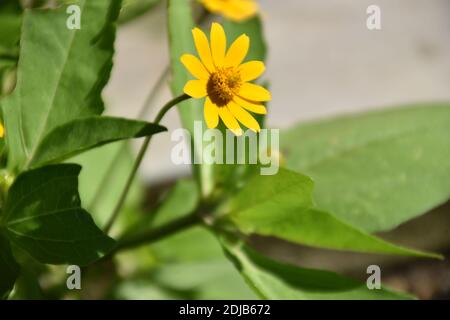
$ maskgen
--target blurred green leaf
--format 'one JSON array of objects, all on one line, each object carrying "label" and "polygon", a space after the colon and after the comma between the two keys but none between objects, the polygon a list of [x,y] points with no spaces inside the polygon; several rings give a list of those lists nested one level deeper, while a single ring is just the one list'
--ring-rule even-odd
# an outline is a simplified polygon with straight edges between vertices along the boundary
[{"label": "blurred green leaf", "polygon": [[14,88],[16,77],[15,71],[16,67],[15,61],[7,59],[7,60],[0,59],[0,98],[3,96],[10,94],[11,92]]},{"label": "blurred green leaf", "polygon": [[18,52],[18,47],[20,36],[20,31],[22,19],[21,15],[17,13],[4,13],[0,12],[0,58],[5,57],[13,58]]},{"label": "blurred green leaf", "polygon": [[10,89],[12,88],[11,77],[11,71],[14,70],[18,60],[19,44],[22,16],[22,10],[19,3],[16,1],[8,1],[10,0],[0,3],[0,97],[6,94],[10,93]]},{"label": "blurred green leaf", "polygon": [[329,213],[313,207],[312,196],[312,182],[308,177],[281,168],[277,175],[269,176],[256,175],[248,183],[230,202],[226,209],[231,219],[244,234],[258,234],[268,236],[273,236],[296,243],[317,247],[332,249],[356,251],[360,252],[441,258],[437,254],[422,252],[394,245],[380,239],[341,221]]},{"label": "blurred green leaf", "polygon": [[1,73],[5,72],[3,71],[12,67],[14,67],[15,63],[14,61],[7,59],[1,59],[0,57],[0,73]]},{"label": "blurred green leaf", "polygon": [[148,275],[139,275],[121,282],[117,284],[112,293],[114,299],[127,300],[170,300],[193,299],[193,295],[191,291],[185,291],[174,288],[170,288],[162,284],[160,284],[152,277]]},{"label": "blurred green leaf", "polygon": [[240,36],[240,35],[245,34],[250,37],[250,46],[248,54],[247,53],[246,61],[257,60],[262,61],[266,60],[267,51],[267,47],[264,36],[263,30],[263,26],[260,17],[256,16],[243,22],[234,22],[230,20],[224,20],[223,25],[226,32],[228,43],[228,48],[232,42]]},{"label": "blurred green leaf", "polygon": [[152,135],[167,130],[164,127],[151,123],[126,119],[100,116],[94,116],[92,117],[77,119],[55,128],[42,140],[30,162],[30,167],[35,167],[51,163],[59,162],[75,155],[100,146],[109,143],[125,139],[136,138]]},{"label": "blurred green leaf", "polygon": [[32,269],[29,265],[25,265],[21,263],[20,275],[17,279],[13,290],[8,299],[11,300],[42,300],[46,298],[43,295],[42,289],[39,283],[38,277]]},{"label": "blurred green leaf", "polygon": [[156,282],[166,287],[174,289],[184,292],[188,292],[196,299],[254,299],[255,295],[249,289],[235,271],[232,266],[225,258],[222,249],[215,236],[210,232],[202,227],[195,227],[172,236],[151,246],[151,248],[157,259],[162,262],[152,275]]},{"label": "blurred green leaf", "polygon": [[15,281],[19,274],[19,266],[13,256],[9,242],[1,233],[0,235],[0,299],[6,299],[13,288]]},{"label": "blurred green leaf", "polygon": [[[220,245],[213,234],[202,227],[198,226],[173,235],[150,246],[148,253],[153,255],[157,264],[152,266],[144,265],[138,274],[118,286],[116,294],[120,297],[134,298],[187,299],[250,299],[255,297],[235,271],[232,266],[225,258]],[[177,183],[164,200],[163,205],[155,212],[151,226],[156,227],[175,219],[189,214],[197,209],[199,197],[199,193],[195,182],[191,180],[182,180]],[[127,256],[121,260],[123,264],[130,264],[131,257]],[[148,228],[151,223],[143,222]]]},{"label": "blurred green leaf", "polygon": [[[93,217],[96,223],[101,226],[105,225],[116,205],[119,197],[125,184],[134,162],[134,156],[129,145],[125,142],[118,142],[97,148],[71,159],[71,161],[82,165],[83,169],[79,177],[79,190],[82,202]],[[122,231],[125,227],[137,222],[136,219],[141,218],[141,206],[144,189],[138,176],[134,182],[131,188],[123,209],[125,214],[120,214],[119,218],[114,226],[114,232],[118,231]]]},{"label": "blurred green leaf", "polygon": [[119,23],[125,23],[130,21],[141,16],[146,13],[151,9],[161,2],[161,0],[124,0],[123,3],[121,12],[119,18]]},{"label": "blurred green leaf", "polygon": [[281,133],[282,151],[286,158],[288,168],[302,172],[312,177],[315,182],[314,198],[318,206],[331,212],[341,219],[364,230],[371,232],[389,230],[447,201],[450,196],[450,103],[411,106],[303,124]]},{"label": "blurred green leaf", "polygon": [[314,299],[346,299],[364,300],[373,299],[412,299],[408,295],[396,293],[385,289],[377,290],[369,290],[365,284],[356,281],[331,272],[311,269],[307,269],[280,263],[263,256],[246,246],[241,242],[234,240],[236,239],[228,240],[223,239],[222,242],[225,252],[248,283],[262,298],[267,299],[305,300]]},{"label": "blurred green leaf", "polygon": [[0,59],[4,55],[9,56],[14,55],[18,53],[18,47],[20,36],[20,32],[22,20],[22,10],[20,5],[17,0],[11,1],[7,0],[3,0],[0,4]]},{"label": "blurred green leaf", "polygon": [[195,299],[218,299],[225,300],[230,299],[234,300],[251,299],[255,298],[254,294],[236,272],[231,264],[223,257],[217,260],[213,260],[196,262],[189,262],[174,264],[167,264],[155,271],[155,278],[159,283],[163,283],[167,287],[176,288],[179,290],[190,291]]},{"label": "blurred green leaf", "polygon": [[[244,33],[250,38],[250,49],[244,61],[253,61],[251,60],[265,61],[267,54],[267,48],[264,36],[262,23],[260,17],[257,16],[243,22],[234,22],[230,20],[224,19],[223,24],[227,38],[228,49],[236,39]],[[252,170],[259,170],[258,166],[248,164],[248,160],[245,164],[239,164],[237,160],[234,164],[220,165],[216,165],[214,173],[216,177],[215,186],[217,191],[224,193],[232,193],[238,184],[246,180],[247,176],[251,174]],[[246,141],[249,139],[246,135],[234,138],[233,150],[227,150],[228,145],[224,145],[223,158],[224,158],[233,151],[235,156],[241,152],[244,155],[245,159],[249,159],[250,147]],[[265,121],[266,115],[256,114],[251,114],[259,123],[262,129],[265,125]],[[225,136],[226,127],[222,123],[218,126]],[[261,84],[267,88],[269,84],[266,82]]]},{"label": "blurred green leaf", "polygon": [[198,188],[193,180],[179,180],[171,190],[160,206],[154,214],[152,224],[154,226],[159,226],[172,220],[194,212],[197,209],[200,199]]},{"label": "blurred green leaf", "polygon": [[113,45],[115,34],[115,22],[119,12],[121,0],[97,1],[80,0],[78,3],[81,8],[81,30],[69,30],[66,26],[67,15],[65,6],[52,10],[29,10],[24,14],[17,84],[14,93],[2,101],[2,105],[9,151],[9,169],[21,170],[34,155],[38,145],[47,134],[56,127],[74,119],[100,113],[103,111],[101,92],[108,79],[112,65]]},{"label": "blurred green leaf", "polygon": [[83,266],[93,262],[112,249],[115,244],[114,240],[106,236],[97,227],[90,216],[81,206],[78,190],[78,177],[81,167],[73,164],[63,164],[59,165],[48,166],[26,172],[20,175],[11,187],[6,202],[2,219],[8,238],[16,245],[24,250],[41,263],[56,264],[75,264]]},{"label": "blurred green leaf", "polygon": [[[170,60],[172,75],[171,89],[174,96],[177,96],[183,93],[183,89],[187,81],[191,79],[189,74],[180,61],[182,55],[187,53],[196,54],[193,38],[191,31],[194,27],[194,22],[192,16],[190,1],[180,0],[169,0],[168,8],[168,12],[170,55]],[[188,130],[192,137],[194,137],[194,125],[195,121],[203,121],[203,105],[202,100],[196,99],[191,99],[180,104],[178,108],[183,126]],[[213,165],[202,164],[193,166],[194,172],[201,185],[203,195],[208,195],[212,190],[214,185],[213,170]],[[202,141],[193,141],[197,146],[197,151],[202,149]],[[205,123],[202,129],[206,129]]]}]

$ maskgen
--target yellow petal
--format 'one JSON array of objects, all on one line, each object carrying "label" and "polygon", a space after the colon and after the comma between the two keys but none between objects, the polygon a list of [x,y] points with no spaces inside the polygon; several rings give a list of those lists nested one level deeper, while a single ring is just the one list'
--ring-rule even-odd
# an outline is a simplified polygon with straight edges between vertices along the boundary
[{"label": "yellow petal", "polygon": [[200,61],[198,58],[192,55],[188,54],[184,54],[180,59],[183,64],[190,73],[195,77],[199,79],[207,80],[209,77],[209,73],[205,67]]},{"label": "yellow petal", "polygon": [[267,111],[264,105],[260,104],[260,103],[247,100],[244,99],[237,96],[234,97],[234,102],[244,108],[254,113],[261,114],[267,114]]},{"label": "yellow petal", "polygon": [[226,37],[225,32],[222,26],[218,23],[213,23],[211,27],[211,50],[214,63],[216,67],[222,67],[224,63],[225,54],[226,48]]},{"label": "yellow petal", "polygon": [[235,40],[229,49],[226,55],[224,65],[226,67],[236,67],[242,63],[242,62],[245,58],[248,52],[249,48],[250,40],[248,36],[244,34],[243,34]]},{"label": "yellow petal", "polygon": [[243,133],[238,122],[237,121],[231,113],[227,107],[220,107],[218,109],[220,117],[224,123],[227,128],[231,130],[234,134],[239,136]]},{"label": "yellow petal", "polygon": [[202,98],[206,96],[207,94],[207,81],[205,80],[191,80],[186,83],[186,84],[184,88],[184,93],[194,98]]},{"label": "yellow petal", "polygon": [[223,5],[222,1],[212,0],[200,0],[201,3],[210,11],[214,12],[218,12],[222,10],[223,9]]},{"label": "yellow petal", "polygon": [[208,96],[205,101],[204,108],[204,113],[205,121],[209,129],[215,128],[217,127],[219,120],[219,114],[218,107],[212,103],[212,102]]},{"label": "yellow petal", "polygon": [[245,99],[253,101],[270,101],[271,99],[271,95],[269,91],[261,86],[250,83],[246,83],[242,84],[242,85],[239,92],[239,96]]},{"label": "yellow petal", "polygon": [[235,21],[242,21],[247,19],[253,16],[257,13],[258,9],[257,3],[253,0],[229,0],[227,6],[223,8],[223,14],[228,18]]},{"label": "yellow petal", "polygon": [[241,75],[241,79],[244,81],[251,81],[259,77],[263,74],[265,70],[265,66],[263,62],[259,61],[250,61],[239,66],[240,73]]},{"label": "yellow petal", "polygon": [[232,102],[228,104],[228,107],[231,112],[235,118],[245,126],[250,129],[256,132],[260,132],[260,126],[258,122],[253,118],[251,114],[246,111],[241,107],[235,103],[233,102]]},{"label": "yellow petal", "polygon": [[203,64],[211,74],[213,71],[214,73],[215,69],[213,62],[209,45],[208,40],[204,32],[197,28],[193,28],[192,32],[196,48],[200,58]]},{"label": "yellow petal", "polygon": [[4,136],[4,131],[5,131],[3,126],[0,122],[0,138],[3,138]]}]

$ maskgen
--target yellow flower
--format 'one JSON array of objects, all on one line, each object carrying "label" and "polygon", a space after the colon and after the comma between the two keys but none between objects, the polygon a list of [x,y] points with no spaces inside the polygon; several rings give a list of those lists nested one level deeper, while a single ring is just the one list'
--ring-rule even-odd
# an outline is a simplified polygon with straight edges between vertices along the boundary
[{"label": "yellow flower", "polygon": [[0,125],[0,138],[3,138],[4,136],[4,128],[1,122]]},{"label": "yellow flower", "polygon": [[227,127],[237,135],[241,135],[242,131],[238,121],[248,128],[257,132],[261,130],[258,123],[248,111],[259,114],[266,114],[266,110],[262,102],[271,100],[271,95],[269,91],[262,87],[249,82],[259,77],[265,70],[264,62],[252,61],[242,63],[248,52],[250,41],[249,37],[244,34],[237,38],[226,52],[226,36],[224,30],[220,24],[212,23],[210,38],[211,47],[204,32],[197,28],[192,31],[195,44],[200,60],[193,55],[186,54],[181,57],[181,61],[187,69],[197,80],[189,80],[184,88],[184,93],[194,98],[198,99],[206,97],[204,105],[204,115],[206,123],[209,128],[216,128],[219,122],[219,117]]},{"label": "yellow flower", "polygon": [[200,0],[201,3],[210,11],[214,13],[220,14],[231,20],[236,21],[242,21],[247,19],[253,16],[257,13],[258,9],[258,5],[255,0]]}]

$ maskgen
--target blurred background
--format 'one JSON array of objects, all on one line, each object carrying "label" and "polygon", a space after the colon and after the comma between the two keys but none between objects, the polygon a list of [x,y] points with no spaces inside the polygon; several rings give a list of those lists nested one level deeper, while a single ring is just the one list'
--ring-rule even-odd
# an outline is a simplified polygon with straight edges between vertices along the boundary
[{"label": "blurred background", "polygon": [[[413,102],[450,100],[450,1],[446,0],[356,0],[260,0],[269,52],[266,77],[270,80],[273,97],[268,118],[268,126],[276,128],[284,128],[298,122],[348,113]],[[164,0],[157,7],[141,17],[120,27],[116,44],[115,66],[105,96],[111,114],[133,117],[137,115],[147,96],[168,63],[168,50]],[[144,163],[142,172],[147,182],[161,182],[188,173],[189,167],[175,166],[170,162],[170,151],[174,143],[170,141],[170,134],[156,138],[149,153]],[[381,8],[382,29],[370,31],[366,26],[366,8],[373,3]],[[167,86],[156,99],[152,111],[145,117],[150,120],[158,109],[170,96]],[[171,129],[180,128],[180,123],[176,112],[171,112],[163,122]]]}]

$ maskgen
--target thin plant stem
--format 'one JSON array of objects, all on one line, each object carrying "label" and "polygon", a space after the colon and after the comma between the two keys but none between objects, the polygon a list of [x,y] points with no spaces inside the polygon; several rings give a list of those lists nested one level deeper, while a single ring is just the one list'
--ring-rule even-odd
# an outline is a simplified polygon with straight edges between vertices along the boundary
[{"label": "thin plant stem", "polygon": [[108,255],[113,255],[120,251],[129,250],[140,246],[146,244],[153,243],[178,232],[189,228],[199,224],[201,220],[197,214],[193,213],[194,214],[187,215],[167,223],[158,228],[147,231],[142,232],[131,236],[125,237],[119,240],[116,248]]},{"label": "thin plant stem", "polygon": [[[170,71],[169,66],[166,66],[164,70],[158,79],[156,83],[149,93],[136,118],[139,119],[144,118],[150,109],[154,104],[159,92],[164,88],[165,82],[169,75]],[[110,182],[112,175],[106,174],[101,181],[94,197],[88,208],[88,212],[94,212],[101,198],[105,193],[101,191],[103,191]],[[123,141],[125,142],[121,142],[121,147],[117,151],[114,156],[106,172],[115,172],[114,168],[119,164],[120,159],[120,155],[125,152],[128,146],[128,141]]]},{"label": "thin plant stem", "polygon": [[[105,233],[108,233],[116,220],[121,210],[126,199],[137,172],[144,157],[149,145],[151,141],[152,136],[148,136],[150,137],[145,138],[143,145],[142,145],[129,176],[118,202],[109,220],[104,229]],[[171,108],[184,101],[192,97],[185,94],[183,94],[168,102],[159,112],[156,117],[154,121],[155,124],[159,124],[165,115]]]}]

